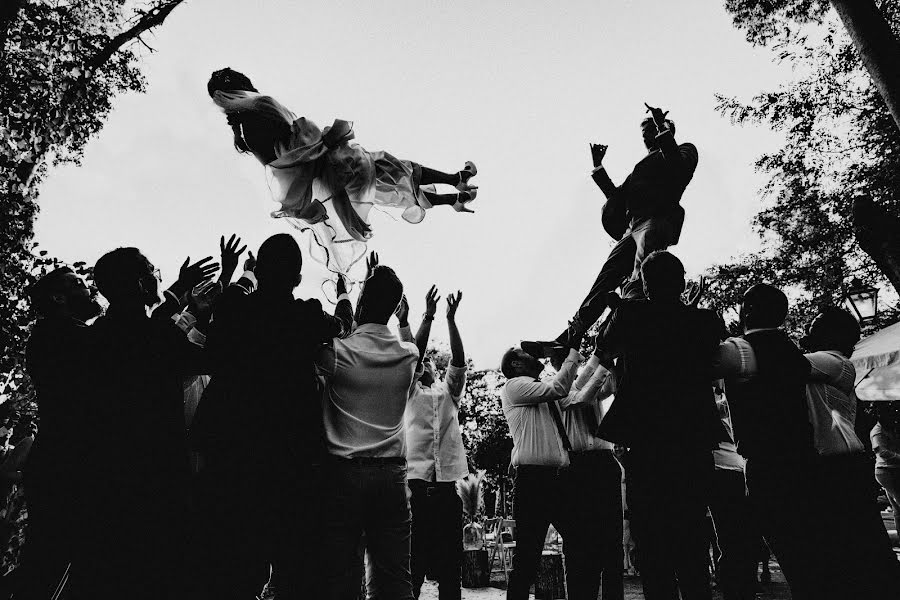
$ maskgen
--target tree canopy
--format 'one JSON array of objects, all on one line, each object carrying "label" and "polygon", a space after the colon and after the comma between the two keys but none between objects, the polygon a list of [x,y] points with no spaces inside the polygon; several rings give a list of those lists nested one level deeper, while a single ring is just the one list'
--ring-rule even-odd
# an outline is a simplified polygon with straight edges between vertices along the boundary
[{"label": "tree canopy", "polygon": [[[775,90],[762,92],[746,102],[719,94],[717,110],[736,124],[763,124],[784,135],[782,146],[759,157],[754,166],[769,177],[760,194],[765,204],[752,223],[763,241],[761,251],[712,268],[711,298],[721,310],[733,306],[750,282],[764,280],[795,290],[797,297],[793,323],[808,319],[815,304],[840,303],[845,282],[854,277],[882,284],[888,280],[871,256],[856,242],[853,219],[854,198],[865,192],[889,215],[900,216],[897,192],[900,181],[900,137],[884,101],[863,66],[852,41],[834,15],[826,14],[828,2],[755,2],[736,0],[727,2],[738,26],[747,30],[749,39],[769,43],[777,59],[791,64],[794,76]],[[899,31],[898,0],[883,3],[883,11],[894,31]],[[797,23],[821,22],[821,26],[797,29]]]}]

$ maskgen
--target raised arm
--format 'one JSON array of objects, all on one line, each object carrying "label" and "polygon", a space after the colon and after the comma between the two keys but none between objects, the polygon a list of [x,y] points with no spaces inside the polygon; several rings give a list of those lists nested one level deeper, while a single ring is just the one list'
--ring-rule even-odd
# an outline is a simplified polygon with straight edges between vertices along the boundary
[{"label": "raised arm", "polygon": [[618,188],[612,181],[602,164],[602,161],[609,146],[601,144],[596,144],[590,143],[590,147],[594,168],[591,173],[592,178],[607,198],[611,198],[616,192]]},{"label": "raised arm", "polygon": [[404,294],[394,313],[398,320],[399,332],[401,341],[415,343],[415,340],[411,332],[408,320],[409,308],[408,300]]},{"label": "raised arm", "polygon": [[567,396],[573,384],[581,357],[577,350],[570,349],[569,354],[553,379],[547,382],[537,381],[532,381],[524,377],[518,377],[507,382],[506,391],[512,406],[521,406],[538,404],[562,399]]},{"label": "raised arm", "polygon": [[326,329],[323,336],[323,342],[336,337],[343,337],[347,335],[351,332],[354,319],[353,307],[346,289],[346,282],[343,275],[338,275],[338,280],[336,286],[336,290],[338,295],[338,299],[333,316],[323,312],[326,319]]},{"label": "raised arm", "polygon": [[607,398],[614,392],[614,375],[607,369],[601,365],[599,357],[595,354],[590,358],[567,396],[559,401],[561,408],[566,409],[578,405],[588,403]]},{"label": "raised arm", "polygon": [[451,293],[447,299],[447,320],[449,337],[451,352],[451,365],[456,367],[461,368],[466,366],[464,349],[460,334],[455,320],[455,316],[462,297],[462,292],[458,291],[455,296]]},{"label": "raised arm", "polygon": [[152,319],[169,319],[184,308],[184,301],[188,293],[196,286],[212,279],[219,267],[218,263],[210,263],[214,258],[210,256],[190,265],[190,257],[186,258],[180,269],[179,276],[174,284],[164,291],[164,300],[152,313]]},{"label": "raised arm", "polygon": [[440,298],[436,286],[432,285],[426,296],[426,310],[423,316],[422,321],[415,337],[415,341],[419,351],[419,362],[421,363],[424,359],[430,335],[432,323],[436,312],[437,304]]},{"label": "raised arm", "polygon": [[669,126],[671,122],[666,119],[668,112],[656,107],[652,107],[645,103],[647,110],[651,115],[656,125],[658,133],[656,137],[657,144],[666,161],[678,167],[690,179],[698,163],[698,153],[695,145],[687,143],[679,145],[675,140],[674,133]]}]

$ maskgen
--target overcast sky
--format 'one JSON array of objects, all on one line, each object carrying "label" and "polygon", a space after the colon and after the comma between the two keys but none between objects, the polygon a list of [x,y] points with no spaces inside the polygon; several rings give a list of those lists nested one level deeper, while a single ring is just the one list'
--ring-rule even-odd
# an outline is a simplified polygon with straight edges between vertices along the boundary
[{"label": "overcast sky", "polygon": [[[736,128],[714,111],[715,92],[746,98],[787,78],[786,68],[772,65],[770,52],[749,47],[719,3],[707,0],[461,1],[189,0],[148,41],[158,51],[145,59],[148,93],[120,97],[102,133],[88,145],[83,165],[53,169],[42,189],[36,241],[53,254],[69,261],[93,261],[110,248],[129,244],[141,248],[171,283],[183,258],[218,253],[218,235],[238,232],[253,249],[272,233],[294,230],[268,215],[276,206],[269,198],[263,167],[252,158],[235,153],[225,119],[205,93],[209,72],[227,65],[247,73],[259,89],[324,127],[336,117],[354,121],[357,141],[370,150],[382,150],[452,173],[470,159],[478,164],[479,195],[472,216],[437,206],[416,226],[373,212],[374,237],[368,246],[398,271],[410,298],[413,327],[417,326],[428,286],[435,282],[443,292],[464,290],[458,318],[466,349],[479,367],[496,367],[503,350],[522,339],[555,336],[580,303],[613,243],[599,225],[603,197],[590,178],[589,141],[609,144],[606,166],[617,183],[644,154],[639,127],[646,101],[669,110],[681,140],[697,144],[700,164],[682,202],[688,213],[680,244],[674,248],[692,274],[758,246],[749,222],[759,207],[760,176],[753,172],[753,158],[775,146],[777,139],[763,128]],[[308,260],[299,296],[318,296],[326,272]],[[442,304],[432,338],[446,340]]]}]

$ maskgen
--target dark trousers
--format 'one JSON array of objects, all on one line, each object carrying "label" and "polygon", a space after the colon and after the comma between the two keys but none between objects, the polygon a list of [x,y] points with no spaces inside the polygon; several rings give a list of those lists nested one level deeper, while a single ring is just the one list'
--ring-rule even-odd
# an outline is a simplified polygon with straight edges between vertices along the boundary
[{"label": "dark trousers", "polygon": [[[614,568],[619,577],[603,575],[604,598],[621,598],[622,551],[621,546],[622,534],[620,472],[605,458],[579,460],[577,470],[525,465],[517,467],[514,491],[514,515],[516,522],[516,547],[507,595],[508,600],[527,600],[530,586],[534,583],[548,528],[551,522],[563,537],[563,546],[566,563],[568,595],[571,600],[596,600],[601,581],[601,573]],[[614,489],[601,489],[600,481],[613,481],[616,472]],[[613,547],[612,538],[615,534],[619,543]],[[617,512],[614,496],[619,496]]]},{"label": "dark trousers", "polygon": [[426,575],[439,583],[439,600],[458,600],[461,596],[462,530],[462,502],[456,490],[455,482],[432,483],[410,478],[408,484],[411,492],[410,503],[412,518],[412,529],[410,562],[414,597],[418,598]]},{"label": "dark trousers", "polygon": [[633,221],[623,237],[612,249],[595,281],[576,314],[585,331],[597,321],[607,307],[606,294],[615,290],[624,283],[623,294],[625,298],[642,298],[644,294],[640,271],[641,262],[652,252],[668,248],[673,243],[673,226],[665,218],[649,218]]},{"label": "dark trousers", "polygon": [[684,452],[665,447],[651,450],[633,448],[629,455],[629,472],[626,490],[631,517],[630,525],[637,541],[637,550],[644,594],[646,600],[678,600],[680,591],[682,600],[711,600],[706,512],[710,487],[714,469],[711,452]]},{"label": "dark trousers", "polygon": [[365,533],[365,547],[373,564],[373,588],[369,593],[386,600],[413,600],[410,567],[411,520],[405,460],[401,458],[344,459],[332,456],[327,467],[322,494],[327,500],[323,509],[324,542],[321,552],[327,559],[324,568],[326,590],[323,597],[333,600],[357,600],[363,575],[362,537]]},{"label": "dark trousers", "polygon": [[826,532],[836,515],[827,516],[821,509],[822,500],[818,495],[813,459],[792,459],[781,456],[780,460],[769,462],[747,460],[746,479],[753,519],[776,558],[789,584],[793,600],[819,600],[832,597],[834,574],[826,572],[828,553],[825,548],[831,541]]},{"label": "dark trousers", "polygon": [[872,492],[872,462],[862,453],[819,458],[819,480],[821,491],[819,498],[827,519],[827,530],[832,538],[825,547],[829,550],[830,567],[826,570],[838,576],[832,583],[835,598],[885,598],[900,594],[900,565],[893,551],[876,502]]},{"label": "dark trousers", "polygon": [[709,506],[714,521],[717,541],[720,552],[717,568],[717,580],[726,600],[751,600],[755,599],[757,559],[759,540],[759,536],[752,524],[750,507],[746,492],[744,472],[717,468],[714,473]]},{"label": "dark trousers", "polygon": [[69,565],[78,555],[77,547],[79,543],[78,526],[82,520],[79,510],[81,503],[80,491],[76,481],[72,479],[71,473],[55,473],[37,474],[25,481],[25,492],[28,505],[28,521],[26,533],[26,542],[23,548],[19,567],[15,572],[16,600],[45,600],[51,596]]},{"label": "dark trousers", "polygon": [[214,467],[204,470],[198,483],[197,506],[193,520],[196,544],[191,547],[191,597],[206,600],[252,600],[259,595],[269,579],[271,569],[278,572],[277,600],[294,600],[320,596],[323,578],[321,572],[321,553],[309,551],[309,546],[318,542],[321,536],[321,466],[308,466],[276,471],[262,471],[257,464],[234,468],[220,473]]},{"label": "dark trousers", "polygon": [[610,450],[599,450],[580,453],[570,453],[571,467],[561,474],[567,504],[564,509],[570,513],[563,518],[565,523],[560,531],[563,535],[569,597],[596,599],[602,583],[602,600],[622,600],[624,596],[623,563],[623,502],[621,490],[621,467]]}]

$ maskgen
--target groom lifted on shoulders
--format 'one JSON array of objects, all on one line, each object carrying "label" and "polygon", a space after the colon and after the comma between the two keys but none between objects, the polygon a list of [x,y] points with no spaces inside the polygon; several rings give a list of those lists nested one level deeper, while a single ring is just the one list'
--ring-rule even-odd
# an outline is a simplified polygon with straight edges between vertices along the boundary
[{"label": "groom lifted on shoulders", "polygon": [[602,224],[607,233],[617,241],[589,292],[565,331],[552,341],[522,342],[522,349],[537,357],[563,357],[568,346],[577,348],[583,335],[597,320],[607,307],[607,294],[624,284],[623,294],[624,298],[642,298],[643,294],[640,265],[650,253],[677,244],[684,220],[685,211],[680,205],[681,196],[692,178],[698,162],[697,148],[691,143],[677,144],[674,137],[675,124],[666,117],[669,112],[644,104],[651,115],[641,122],[642,137],[649,153],[636,164],[631,173],[619,187],[613,183],[602,164],[608,147],[601,144],[590,144],[594,167],[591,176],[607,198],[602,211]]}]

